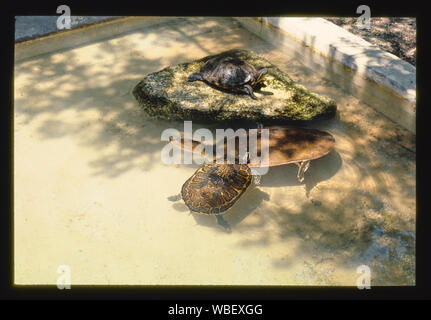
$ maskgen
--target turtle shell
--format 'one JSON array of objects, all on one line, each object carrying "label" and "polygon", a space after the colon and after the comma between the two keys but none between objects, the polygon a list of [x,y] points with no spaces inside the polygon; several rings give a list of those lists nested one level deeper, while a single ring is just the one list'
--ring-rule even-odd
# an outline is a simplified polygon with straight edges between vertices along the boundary
[{"label": "turtle shell", "polygon": [[[335,139],[330,133],[310,128],[303,128],[291,126],[272,126],[266,128],[269,129],[269,166],[276,166],[305,161],[314,160],[322,157],[328,154],[334,147],[335,143]],[[261,154],[261,140],[260,131],[258,128],[257,143],[257,153]],[[251,168],[260,166],[260,163],[248,163]],[[238,154],[237,149],[234,153]]]},{"label": "turtle shell", "polygon": [[205,164],[200,168],[186,181],[182,187],[181,195],[185,203],[191,211],[212,215],[221,214],[232,206],[241,196],[250,184],[252,177],[250,168],[245,164],[221,164],[213,163],[211,164]]},{"label": "turtle shell", "polygon": [[227,89],[233,89],[248,83],[253,83],[255,79],[256,69],[248,63],[235,57],[229,56],[218,56],[207,61],[200,69],[200,73],[205,81],[215,86]]}]

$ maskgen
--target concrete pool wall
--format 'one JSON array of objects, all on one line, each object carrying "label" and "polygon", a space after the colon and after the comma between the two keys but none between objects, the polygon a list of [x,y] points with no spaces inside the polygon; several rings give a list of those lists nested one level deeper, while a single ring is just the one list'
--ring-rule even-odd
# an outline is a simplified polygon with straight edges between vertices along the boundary
[{"label": "concrete pool wall", "polygon": [[[262,18],[237,18],[245,28],[278,46],[295,52],[302,58],[302,62],[326,77],[331,77],[348,91],[404,127],[415,134],[416,128],[416,68],[410,64],[330,22],[322,18],[301,18],[266,17]],[[304,45],[312,49],[304,54]],[[373,84],[380,84],[379,88]]]}]

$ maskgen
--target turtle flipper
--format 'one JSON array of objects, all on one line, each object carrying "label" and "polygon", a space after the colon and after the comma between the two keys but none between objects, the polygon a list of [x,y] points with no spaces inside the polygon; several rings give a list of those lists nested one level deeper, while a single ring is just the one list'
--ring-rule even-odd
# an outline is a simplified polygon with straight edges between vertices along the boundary
[{"label": "turtle flipper", "polygon": [[251,96],[251,98],[255,99],[255,100],[259,99],[254,95],[252,87],[250,85],[246,84],[247,85],[244,85],[242,90],[245,94],[246,93]]},{"label": "turtle flipper", "polygon": [[295,163],[297,164],[299,168],[298,169],[297,177],[300,183],[301,182],[304,180],[304,175],[305,173],[308,169],[310,165],[310,161],[308,159],[307,161],[303,161],[299,163]]},{"label": "turtle flipper", "polygon": [[168,200],[173,202],[177,201],[181,199],[181,194],[177,194],[177,195],[170,196],[167,198]]},{"label": "turtle flipper", "polygon": [[231,228],[227,221],[221,216],[223,215],[216,215],[216,217],[218,224],[222,227],[227,231],[230,232],[231,230]]}]

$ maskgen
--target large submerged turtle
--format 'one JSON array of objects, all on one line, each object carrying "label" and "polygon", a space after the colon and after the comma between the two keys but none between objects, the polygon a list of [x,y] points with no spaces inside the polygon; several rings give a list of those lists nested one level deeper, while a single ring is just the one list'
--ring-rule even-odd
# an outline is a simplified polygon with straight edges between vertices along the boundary
[{"label": "large submerged turtle", "polygon": [[249,95],[254,99],[258,99],[257,98],[252,91],[257,90],[264,86],[263,81],[263,77],[267,72],[267,68],[264,68],[257,70],[250,64],[236,57],[227,55],[221,55],[208,60],[201,68],[199,73],[192,73],[188,78],[188,82],[198,81],[202,81],[208,84],[228,91],[245,93]]},{"label": "large submerged turtle", "polygon": [[182,198],[192,213],[200,213],[210,215],[215,215],[219,224],[229,230],[230,228],[228,224],[221,216],[227,210],[238,200],[249,186],[253,176],[249,167],[245,164],[219,164],[214,163],[210,164],[205,164],[194,173],[183,185],[181,190],[181,194],[167,198],[172,201],[176,201]]},{"label": "large submerged turtle", "polygon": [[[269,167],[294,163],[299,166],[297,177],[301,183],[304,179],[304,174],[309,167],[311,161],[322,157],[326,155],[333,149],[335,142],[334,137],[329,133],[315,129],[304,128],[289,126],[273,126],[265,128],[269,130]],[[196,149],[202,152],[202,148],[196,148],[202,143],[194,140],[187,144],[183,137],[181,141],[171,140],[172,144],[182,149],[196,153]],[[261,137],[259,128],[257,133],[257,154],[261,154]],[[237,160],[240,158],[238,147],[238,143],[235,143],[235,154],[233,158]],[[261,163],[255,163],[252,161],[248,163],[249,167],[254,168],[259,167]],[[216,162],[216,146],[214,143],[213,148],[213,161]],[[224,153],[226,160],[227,150],[227,138],[224,145],[225,150]]]}]

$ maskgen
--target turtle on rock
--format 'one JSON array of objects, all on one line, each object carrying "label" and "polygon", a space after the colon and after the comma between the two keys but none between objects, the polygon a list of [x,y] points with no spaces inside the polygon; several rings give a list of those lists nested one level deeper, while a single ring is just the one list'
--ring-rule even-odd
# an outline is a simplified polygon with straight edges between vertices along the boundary
[{"label": "turtle on rock", "polygon": [[228,55],[221,55],[208,60],[201,68],[199,73],[192,73],[188,78],[188,82],[199,81],[203,81],[211,86],[233,92],[248,94],[252,99],[257,99],[253,91],[259,89],[264,86],[263,79],[264,75],[268,72],[267,68],[256,70],[254,66],[236,57]]},{"label": "turtle on rock", "polygon": [[182,198],[186,205],[192,213],[198,213],[210,215],[215,215],[219,224],[227,230],[231,230],[229,224],[223,219],[222,214],[236,203],[250,185],[253,176],[249,167],[245,164],[222,164],[213,163],[209,164],[205,164],[196,171],[183,185],[179,195],[169,197],[169,201],[176,201]]}]

